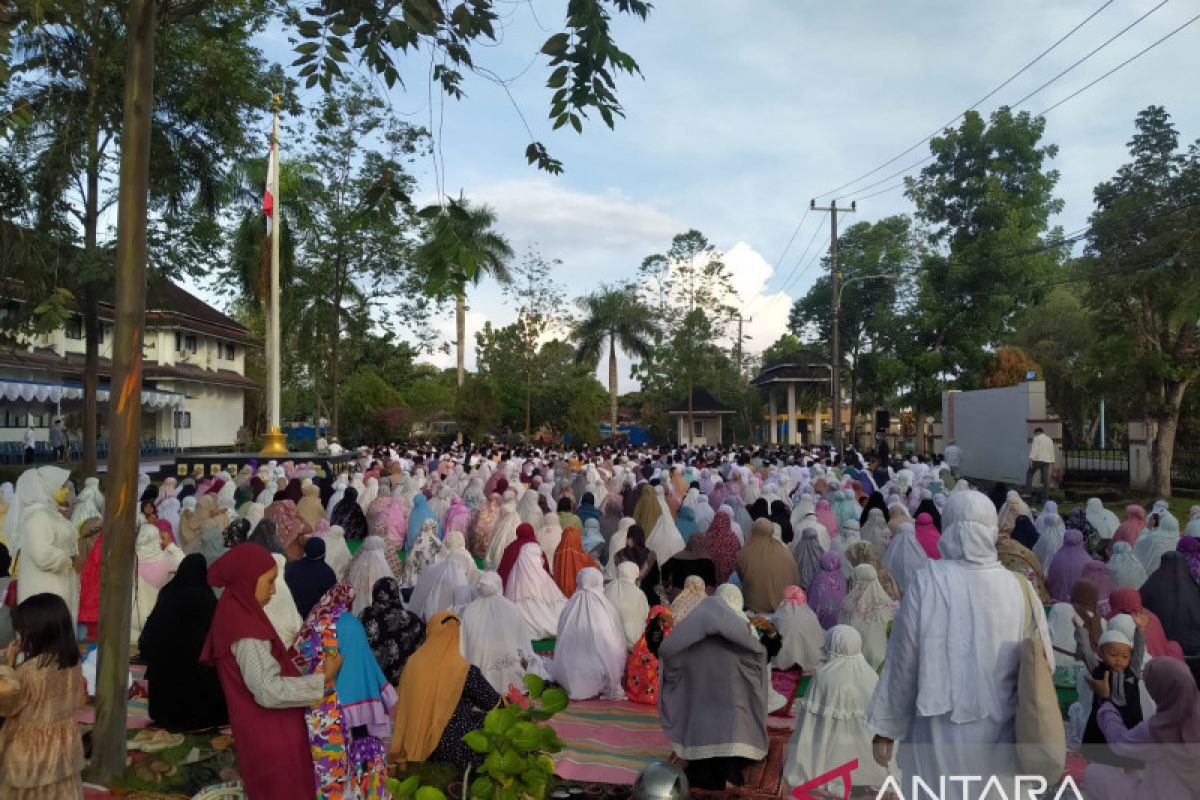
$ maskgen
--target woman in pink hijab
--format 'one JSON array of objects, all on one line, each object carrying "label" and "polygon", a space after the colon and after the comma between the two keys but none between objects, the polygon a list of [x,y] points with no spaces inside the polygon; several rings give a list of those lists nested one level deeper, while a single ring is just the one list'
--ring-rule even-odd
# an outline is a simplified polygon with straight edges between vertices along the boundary
[{"label": "woman in pink hijab", "polygon": [[939,560],[941,556],[938,546],[940,533],[934,523],[932,516],[928,513],[924,512],[917,515],[914,526],[916,537],[929,559]]},{"label": "woman in pink hijab", "polygon": [[1128,505],[1125,510],[1125,517],[1116,530],[1112,539],[1106,543],[1106,548],[1110,552],[1113,545],[1117,542],[1123,541],[1129,543],[1132,548],[1147,525],[1145,510],[1139,505]]},{"label": "woman in pink hijab", "polygon": [[828,499],[820,498],[815,505],[815,513],[818,520],[826,529],[831,534],[837,532],[840,528],[837,518],[832,509],[832,506]]}]

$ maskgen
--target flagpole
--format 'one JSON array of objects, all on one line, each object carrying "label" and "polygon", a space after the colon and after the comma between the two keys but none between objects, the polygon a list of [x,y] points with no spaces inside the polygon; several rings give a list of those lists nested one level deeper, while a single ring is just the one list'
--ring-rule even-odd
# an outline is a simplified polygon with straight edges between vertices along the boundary
[{"label": "flagpole", "polygon": [[281,429],[280,392],[280,249],[281,236],[280,217],[281,198],[279,188],[280,157],[279,148],[279,115],[282,97],[275,95],[273,99],[272,151],[275,167],[270,188],[272,199],[271,228],[271,255],[267,361],[267,393],[268,431],[264,437],[262,455],[278,456],[287,455],[286,436]]}]

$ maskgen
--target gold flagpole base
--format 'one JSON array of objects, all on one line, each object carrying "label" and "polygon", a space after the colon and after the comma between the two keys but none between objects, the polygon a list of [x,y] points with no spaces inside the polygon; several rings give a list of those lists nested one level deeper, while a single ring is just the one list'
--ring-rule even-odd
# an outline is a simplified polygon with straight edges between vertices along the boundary
[{"label": "gold flagpole base", "polygon": [[264,435],[263,446],[259,455],[274,457],[289,455],[286,442],[287,438],[285,434],[277,427],[273,427]]}]

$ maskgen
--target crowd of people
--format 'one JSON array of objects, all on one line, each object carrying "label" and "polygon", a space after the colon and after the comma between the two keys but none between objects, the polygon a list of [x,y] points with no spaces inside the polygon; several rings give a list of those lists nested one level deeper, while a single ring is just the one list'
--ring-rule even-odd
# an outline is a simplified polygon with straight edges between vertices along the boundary
[{"label": "crowd of people", "polygon": [[[382,797],[388,765],[430,761],[465,769],[483,760],[462,741],[496,705],[517,700],[529,672],[555,682],[575,700],[599,698],[658,706],[662,728],[695,787],[718,790],[741,783],[747,766],[767,757],[769,716],[794,710],[799,715],[783,769],[788,784],[800,786],[857,758],[853,786],[880,786],[890,777],[1017,776],[1015,728],[1023,641],[1039,642],[1047,671],[1079,689],[1064,735],[1088,760],[1088,797],[1200,797],[1200,506],[1183,527],[1163,502],[1115,516],[1095,499],[1065,515],[1049,500],[1035,514],[1020,494],[997,485],[982,495],[936,460],[864,461],[794,448],[602,449],[581,451],[393,445],[359,452],[337,472],[289,461],[250,464],[238,472],[141,481],[131,626],[136,658],[146,664],[151,719],[170,732],[207,730],[230,724],[247,795],[257,798]],[[0,797],[77,797],[83,754],[73,718],[84,693],[78,640],[96,639],[105,499],[95,477],[74,488],[65,469],[47,464],[0,488],[0,645],[5,647],[0,683]],[[772,673],[811,676],[798,701],[775,690]]]}]

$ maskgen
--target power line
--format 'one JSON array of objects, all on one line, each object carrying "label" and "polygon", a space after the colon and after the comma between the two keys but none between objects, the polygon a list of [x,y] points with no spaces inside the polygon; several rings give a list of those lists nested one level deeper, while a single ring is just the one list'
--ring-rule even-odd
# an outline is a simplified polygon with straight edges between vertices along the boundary
[{"label": "power line", "polygon": [[[1111,76],[1199,20],[1199,14],[1179,26],[1119,64],[1042,111],[1036,116],[1044,116]],[[1115,36],[1073,64],[1054,78],[1013,104],[1014,108],[1033,96],[1107,45],[1169,1],[1163,1],[1140,17]],[[859,188],[860,191],[871,189],[916,167],[934,158],[931,154],[921,161],[913,164],[906,168],[883,179]],[[903,182],[863,197],[856,197],[856,200],[863,200],[902,187]]]},{"label": "power line", "polygon": [[831,190],[820,193],[816,196],[830,196],[847,188],[891,165],[927,142],[947,127],[989,99],[1037,63],[1112,4],[1113,0],[1108,0],[1046,49],[969,107],[939,127],[930,134],[895,156],[856,178]]},{"label": "power line", "polygon": [[1088,60],[1094,55],[1105,48],[1167,4],[1171,0],[1162,0],[1157,5],[1153,7],[1124,28],[1050,79],[1011,105],[1011,107],[1016,108],[1071,71]]},{"label": "power line", "polygon": [[[800,267],[816,239],[823,229],[822,223],[827,212],[824,212],[813,234],[804,250],[796,261],[784,282],[777,291],[776,296],[785,292],[797,276],[796,273]],[[758,299],[747,308],[744,313],[749,314],[756,309],[753,307],[762,301],[762,294]],[[767,305],[760,307],[763,308],[769,307],[772,301],[767,301]],[[799,274],[803,275],[803,271]]]},{"label": "power line", "polygon": [[1110,76],[1149,51],[1161,44],[1200,19],[1200,15],[1197,15],[1173,30],[1158,40],[1094,80],[1042,111],[1038,116],[1044,116],[1106,78]]},{"label": "power line", "polygon": [[811,207],[806,207],[800,219],[792,233],[783,250],[776,260],[772,273],[773,274],[778,271],[783,261],[800,231],[807,217],[811,211]]}]

